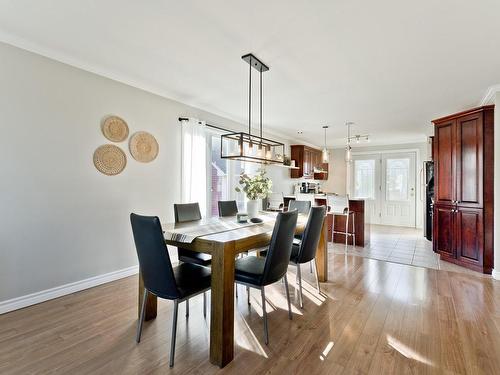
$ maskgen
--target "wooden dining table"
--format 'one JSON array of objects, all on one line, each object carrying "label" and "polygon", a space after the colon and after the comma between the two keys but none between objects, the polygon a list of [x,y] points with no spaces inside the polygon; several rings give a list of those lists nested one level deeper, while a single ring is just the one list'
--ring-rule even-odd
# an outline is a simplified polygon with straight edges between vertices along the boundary
[{"label": "wooden dining table", "polygon": [[[234,289],[235,259],[238,254],[247,251],[264,247],[269,245],[276,218],[277,213],[261,212],[259,217],[263,219],[263,223],[237,223],[236,217],[210,218],[184,223],[170,223],[162,225],[166,244],[191,250],[211,255],[211,302],[210,325],[210,362],[222,368],[234,358]],[[316,265],[320,282],[326,282],[328,273],[327,250],[327,226],[324,220],[316,257]],[[156,318],[157,312],[157,297],[149,293],[146,305],[145,320],[150,320]],[[296,234],[303,233],[307,220],[307,215],[299,215],[296,228]],[[139,273],[139,287],[138,314],[140,314],[140,307],[143,296],[143,282],[141,273]]]}]

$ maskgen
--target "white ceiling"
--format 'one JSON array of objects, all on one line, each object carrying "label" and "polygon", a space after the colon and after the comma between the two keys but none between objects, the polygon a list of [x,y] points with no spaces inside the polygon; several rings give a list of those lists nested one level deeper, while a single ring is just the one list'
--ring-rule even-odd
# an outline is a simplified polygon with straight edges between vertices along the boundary
[{"label": "white ceiling", "polygon": [[430,119],[478,105],[489,87],[500,82],[500,0],[425,0],[413,1],[391,0],[371,1],[349,0],[211,1],[56,0],[48,1],[0,0],[0,40],[10,43],[245,123],[247,119],[248,67],[240,58],[244,53],[253,52],[272,68],[264,76],[264,121],[266,127],[289,137],[318,145],[323,143],[323,125],[330,125],[327,143],[331,146],[344,144],[345,120],[354,121],[353,133],[370,133],[374,144],[421,141],[431,132]]}]

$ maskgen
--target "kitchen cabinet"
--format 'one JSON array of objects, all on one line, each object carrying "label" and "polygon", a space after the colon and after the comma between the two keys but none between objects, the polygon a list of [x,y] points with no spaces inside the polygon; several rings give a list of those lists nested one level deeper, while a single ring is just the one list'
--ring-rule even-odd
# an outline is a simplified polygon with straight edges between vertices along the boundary
[{"label": "kitchen cabinet", "polygon": [[[328,180],[328,163],[322,163],[322,154],[321,150],[316,149],[303,145],[291,145],[291,159],[295,161],[295,164],[298,169],[291,169],[291,178],[300,178],[320,180]],[[321,171],[321,173],[314,173],[317,172]]]},{"label": "kitchen cabinet", "polygon": [[460,207],[455,210],[457,236],[456,255],[458,260],[464,263],[468,263],[475,266],[482,266],[483,242],[483,209],[465,208]]},{"label": "kitchen cabinet", "polygon": [[434,230],[434,251],[438,252],[442,259],[485,273],[491,273],[493,265],[493,186],[494,130],[493,126],[494,106],[484,106],[432,121],[435,125],[434,146],[435,178]]},{"label": "kitchen cabinet", "polygon": [[434,232],[433,237],[435,252],[441,253],[441,259],[448,258],[455,259],[454,231],[455,227],[454,218],[454,212],[455,208],[452,206],[442,206],[436,205],[434,211]]}]

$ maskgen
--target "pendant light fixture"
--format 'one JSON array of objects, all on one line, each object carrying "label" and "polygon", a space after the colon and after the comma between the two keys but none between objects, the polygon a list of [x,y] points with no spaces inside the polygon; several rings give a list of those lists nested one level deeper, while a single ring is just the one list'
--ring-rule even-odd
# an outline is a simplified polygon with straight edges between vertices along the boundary
[{"label": "pendant light fixture", "polygon": [[[255,162],[263,164],[271,164],[269,163],[283,164],[284,158],[284,144],[273,140],[269,139],[263,137],[262,106],[263,91],[262,90],[262,73],[268,71],[269,67],[252,54],[246,54],[241,58],[249,64],[249,81],[248,132],[234,132],[221,135],[221,158],[226,159]],[[252,134],[252,109],[251,105],[252,101],[252,69],[259,71],[260,91],[259,95],[260,101],[260,132],[258,136]]]},{"label": "pendant light fixture", "polygon": [[329,154],[326,143],[326,134],[328,127],[329,126],[323,126],[324,132],[324,146],[322,152],[322,162],[324,163],[328,163],[329,161]]}]

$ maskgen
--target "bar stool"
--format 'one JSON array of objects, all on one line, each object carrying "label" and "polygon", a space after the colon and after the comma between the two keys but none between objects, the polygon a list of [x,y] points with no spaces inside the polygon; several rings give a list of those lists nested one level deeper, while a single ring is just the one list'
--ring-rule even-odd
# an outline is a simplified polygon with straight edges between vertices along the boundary
[{"label": "bar stool", "polygon": [[282,211],[284,206],[284,200],[283,193],[277,193],[273,192],[268,195],[267,200],[267,210],[270,211]]},{"label": "bar stool", "polygon": [[[331,195],[327,195],[327,204],[330,208],[330,213],[331,211],[333,215],[332,226],[332,242],[333,244],[335,234],[341,234],[345,236],[345,242],[346,248],[348,245],[348,239],[351,235],[353,239],[353,247],[355,244],[355,213],[350,211],[349,206],[349,195]],[[335,229],[335,216],[345,216],[345,231]],[[351,234],[349,231],[349,219],[352,213],[352,224],[353,229]]]}]

